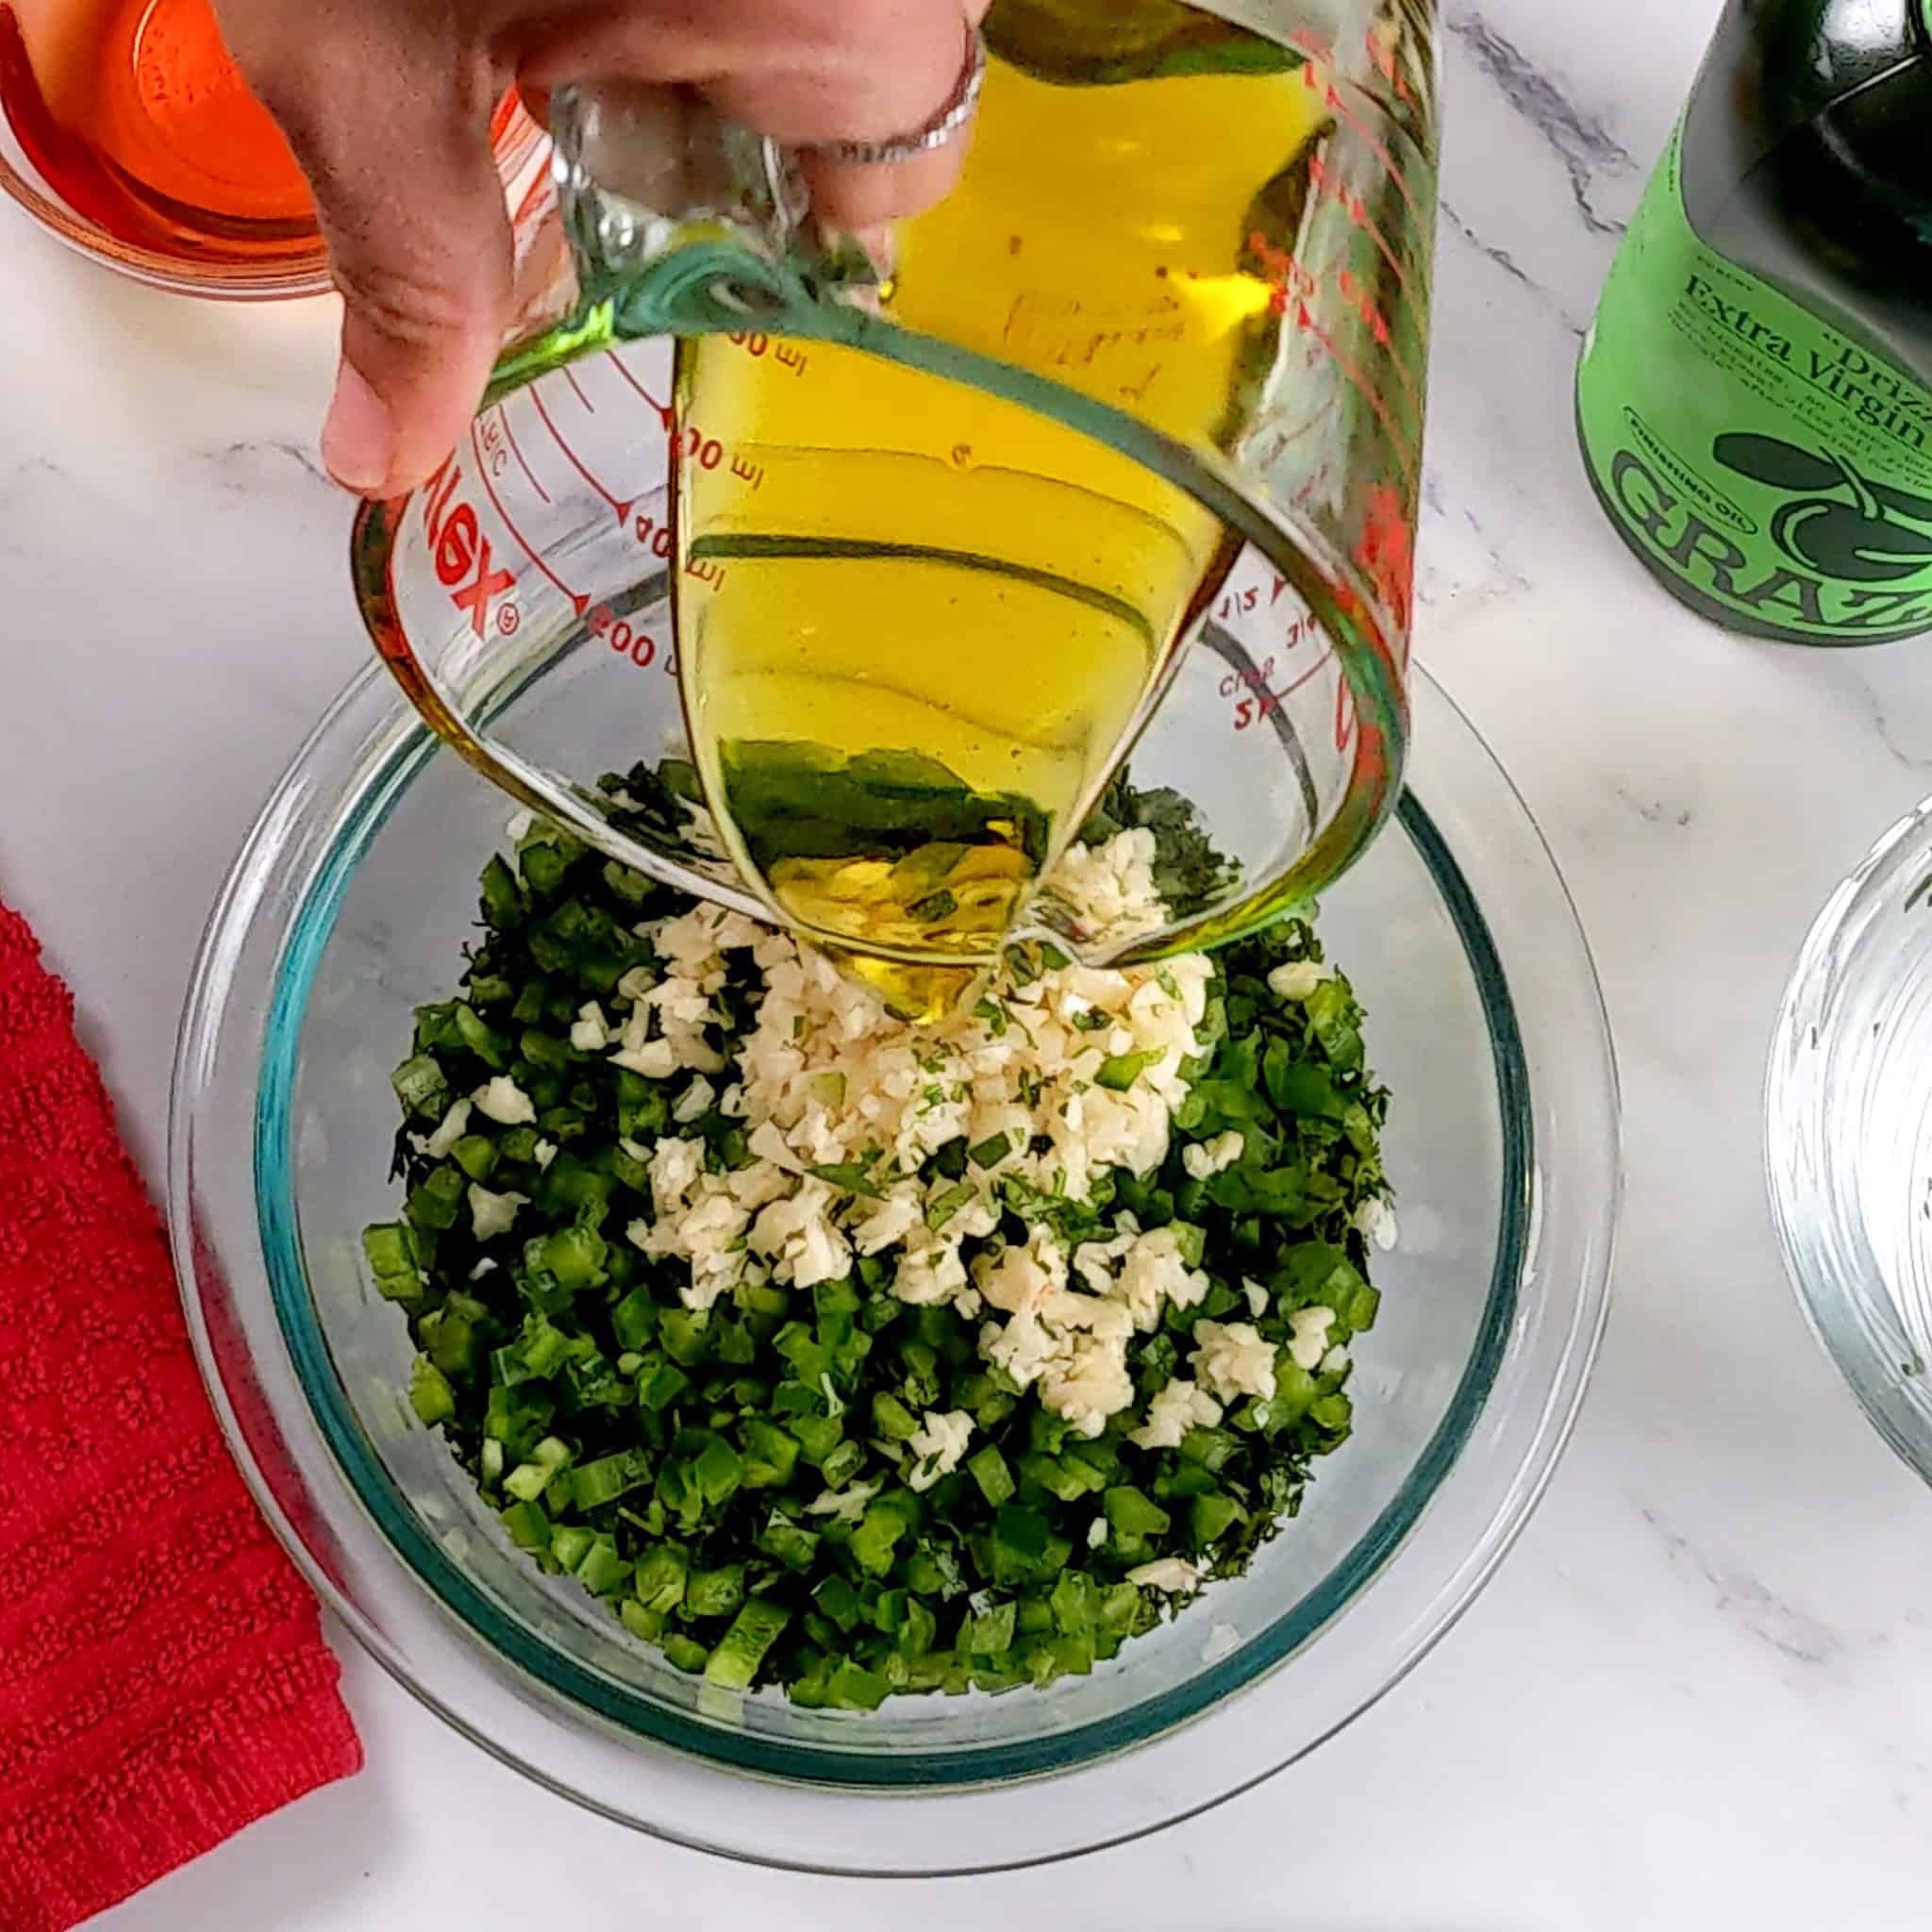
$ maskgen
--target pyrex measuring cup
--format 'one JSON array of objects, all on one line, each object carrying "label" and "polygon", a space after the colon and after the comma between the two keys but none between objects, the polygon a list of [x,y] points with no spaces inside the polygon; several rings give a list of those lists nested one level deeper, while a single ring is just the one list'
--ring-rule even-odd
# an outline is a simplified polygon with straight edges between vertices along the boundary
[{"label": "pyrex measuring cup", "polygon": [[[1159,911],[1101,919],[1038,893],[1022,921],[1091,962],[1158,956],[1246,930],[1338,874],[1374,834],[1400,789],[1434,202],[1433,0],[998,0],[987,20],[988,78],[961,187],[945,205],[863,246],[813,230],[788,155],[662,91],[618,87],[559,93],[553,117],[564,251],[545,198],[519,212],[524,281],[558,319],[508,352],[465,442],[414,497],[367,508],[355,534],[358,593],[375,643],[426,719],[479,770],[615,858],[698,895],[893,958],[934,956],[774,901],[770,882],[719,840],[706,779],[693,771],[678,661],[708,607],[778,553],[950,556],[1023,585],[1062,573],[1094,499],[1065,483],[1066,466],[1112,465],[1108,510],[1184,498],[1148,525],[1194,590],[1145,700],[1107,745],[1079,806],[1086,812],[1124,758],[1134,788],[1180,793],[1217,860],[1163,881]],[[959,476],[993,474],[1023,494],[991,561],[958,534]],[[935,377],[958,385],[985,439],[948,443],[945,409],[899,406]],[[662,337],[698,339],[675,388]],[[899,745],[878,774],[889,790],[924,748]],[[799,456],[831,484],[786,493]],[[955,647],[966,704],[975,677],[970,639]],[[763,417],[795,425],[774,444]]]}]

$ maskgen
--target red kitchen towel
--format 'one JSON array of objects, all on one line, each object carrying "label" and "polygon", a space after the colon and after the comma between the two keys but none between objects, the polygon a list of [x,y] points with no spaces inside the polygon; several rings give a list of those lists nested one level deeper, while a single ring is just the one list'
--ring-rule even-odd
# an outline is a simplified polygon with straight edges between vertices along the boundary
[{"label": "red kitchen towel", "polygon": [[194,1367],[162,1230],[116,1131],[100,1076],[73,1034],[71,994],[40,965],[38,945],[23,920],[0,904],[0,1932],[64,1932],[291,1799],[359,1768],[361,1750],[337,1689],[339,1666],[320,1637],[317,1605],[267,1530],[230,1460]]}]

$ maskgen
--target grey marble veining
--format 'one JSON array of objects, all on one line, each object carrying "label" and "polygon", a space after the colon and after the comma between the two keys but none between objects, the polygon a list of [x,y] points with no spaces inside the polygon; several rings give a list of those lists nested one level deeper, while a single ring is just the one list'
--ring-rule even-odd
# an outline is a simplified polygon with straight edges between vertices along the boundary
[{"label": "grey marble veining", "polygon": [[1557,76],[1538,65],[1479,9],[1451,8],[1442,24],[1453,46],[1466,56],[1466,62],[1499,92],[1508,107],[1540,133],[1563,168],[1584,225],[1595,234],[1620,235],[1626,224],[1598,211],[1596,184],[1601,175],[1627,175],[1637,167],[1632,156],[1601,117],[1574,102]]},{"label": "grey marble veining", "polygon": [[[348,1689],[371,1752],[367,1774],[276,1818],[101,1922],[118,1932],[402,1932],[429,1921],[493,1928],[575,1917],[585,1925],[841,1926],[1197,1928],[1209,1932],[1628,1932],[1629,1927],[1906,1932],[1932,1918],[1932,1502],[1872,1435],[1806,1333],[1784,1282],[1764,1204],[1759,1134],[1761,1066],[1783,976],[1816,907],[1880,830],[1932,785],[1932,641],[1845,656],[1757,646],[1707,627],[1659,594],[1604,526],[1574,459],[1569,389],[1578,333],[1709,31],[1712,0],[1632,0],[1617,8],[1488,0],[1449,6],[1442,48],[1447,121],[1418,650],[1505,761],[1551,842],[1592,939],[1623,1055],[1630,1186],[1614,1313],[1591,1399],[1546,1502],[1495,1584],[1424,1665],[1307,1765],[1184,1829],[1074,1867],[914,1891],[772,1877],[656,1847],[567,1809],[469,1748],[351,1653]],[[234,314],[123,288],[8,219],[0,349],[16,379],[0,429],[0,559],[8,596],[8,702],[0,707],[0,893],[28,911],[69,976],[148,1172],[157,1174],[171,1031],[199,924],[246,821],[309,723],[361,658],[342,562],[349,512],[316,474],[312,440],[330,375],[327,305]]]}]

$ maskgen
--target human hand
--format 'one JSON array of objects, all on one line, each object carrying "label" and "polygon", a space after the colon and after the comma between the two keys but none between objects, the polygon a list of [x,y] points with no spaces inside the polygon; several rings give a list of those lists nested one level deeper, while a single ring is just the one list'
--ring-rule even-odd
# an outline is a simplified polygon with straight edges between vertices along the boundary
[{"label": "human hand", "polygon": [[[892,139],[926,125],[959,82],[968,39],[990,0],[337,0],[314,9],[291,0],[215,0],[225,41],[251,85],[280,124],[309,179],[344,309],[341,367],[321,444],[325,461],[339,483],[370,496],[396,495],[421,482],[455,444],[473,414],[500,345],[510,299],[511,240],[488,132],[493,108],[512,80],[539,92],[576,79],[622,77],[696,88],[726,117],[791,145]],[[808,153],[804,169],[817,212],[841,227],[864,227],[928,206],[952,185],[964,149],[958,142],[906,161],[860,166]]]}]

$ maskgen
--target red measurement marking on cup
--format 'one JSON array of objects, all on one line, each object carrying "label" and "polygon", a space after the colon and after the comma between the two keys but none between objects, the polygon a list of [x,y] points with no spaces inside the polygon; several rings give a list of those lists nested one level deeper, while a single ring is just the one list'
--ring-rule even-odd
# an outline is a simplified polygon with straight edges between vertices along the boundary
[{"label": "red measurement marking on cup", "polygon": [[1398,379],[1412,407],[1421,408],[1422,396],[1416,378],[1396,350],[1392,325],[1374,296],[1350,267],[1342,266],[1337,272],[1337,289],[1347,308],[1365,326]]},{"label": "red measurement marking on cup", "polygon": [[[1254,620],[1247,627],[1250,637],[1256,627],[1265,630],[1274,625],[1280,652],[1291,653],[1321,635],[1319,625],[1298,596],[1291,596],[1291,614],[1283,624],[1279,616],[1272,616],[1283,596],[1291,594],[1292,587],[1285,575],[1276,572],[1267,583],[1259,579],[1225,591],[1212,610],[1216,621],[1227,626]],[[1232,672],[1221,681],[1221,695],[1233,695],[1237,684],[1256,682],[1256,675],[1251,672]],[[1272,655],[1265,660],[1263,683],[1273,676],[1275,659]]]},{"label": "red measurement marking on cup", "polygon": [[740,454],[735,454],[717,439],[706,436],[698,425],[685,428],[679,446],[682,455],[686,460],[708,472],[717,470],[728,455],[730,474],[755,491],[760,488],[765,475],[764,466]]},{"label": "red measurement marking on cup", "polygon": [[[1248,251],[1260,266],[1271,291],[1266,302],[1272,315],[1294,315],[1294,325],[1315,338],[1373,407],[1398,449],[1406,446],[1368,380],[1317,325],[1310,305],[1322,291],[1322,277],[1286,249],[1280,249],[1256,227],[1248,232]],[[1395,327],[1352,269],[1343,267],[1335,273],[1335,289],[1347,311],[1364,326],[1397,375],[1412,405],[1422,402],[1414,375],[1395,352]]]},{"label": "red measurement marking on cup", "polygon": [[1364,45],[1371,64],[1388,84],[1397,99],[1407,107],[1424,106],[1396,62],[1393,30],[1381,26],[1371,26],[1364,35]]},{"label": "red measurement marking on cup", "polygon": [[1355,691],[1349,688],[1349,680],[1343,678],[1335,688],[1335,750],[1345,753],[1354,742],[1361,724],[1355,708]]},{"label": "red measurement marking on cup", "polygon": [[1334,718],[1334,742],[1337,752],[1345,752],[1357,734],[1358,722],[1353,692],[1344,679],[1338,686]]},{"label": "red measurement marking on cup", "polygon": [[551,498],[522,452],[508,416],[506,404],[499,404],[497,412],[501,422],[502,430],[509,449],[539,498],[546,505],[551,504]]},{"label": "red measurement marking on cup", "polygon": [[1237,733],[1244,731],[1260,719],[1268,717],[1280,709],[1283,701],[1281,695],[1263,689],[1255,691],[1240,700],[1235,706],[1233,727]]},{"label": "red measurement marking on cup", "polygon": [[1232,727],[1238,734],[1260,720],[1282,710],[1297,692],[1335,663],[1335,653],[1331,647],[1290,683],[1278,690],[1272,689],[1269,681],[1274,674],[1274,659],[1270,657],[1259,670],[1234,674],[1222,681],[1222,695],[1235,698]]},{"label": "red measurement marking on cup", "polygon": [[1353,226],[1367,236],[1374,243],[1394,275],[1405,300],[1413,302],[1417,295],[1405,265],[1372,215],[1367,201],[1359,192],[1347,186],[1325,161],[1320,151],[1310,153],[1308,166],[1310,183],[1319,193],[1341,208]]},{"label": "red measurement marking on cup", "polygon": [[480,418],[473,429],[473,441],[479,462],[492,475],[500,475],[508,465],[509,456],[500,426],[493,416],[487,415]]},{"label": "red measurement marking on cup", "polygon": [[[1288,314],[1291,302],[1306,304],[1318,296],[1324,277],[1292,255],[1271,244],[1257,229],[1249,234],[1246,249],[1262,264],[1271,286],[1270,309],[1276,317]],[[1402,369],[1393,348],[1393,326],[1375,298],[1345,263],[1336,270],[1335,289],[1349,312],[1363,325],[1377,347],[1386,351],[1392,365]]]},{"label": "red measurement marking on cup", "polygon": [[[1398,99],[1408,105],[1422,105],[1396,63],[1394,39],[1391,31],[1384,26],[1371,26],[1363,35],[1363,46],[1371,65],[1390,86]],[[1298,51],[1332,68],[1337,65],[1333,44],[1310,28],[1303,25],[1291,35],[1291,42]]]},{"label": "red measurement marking on cup", "polygon": [[808,358],[804,352],[789,341],[774,339],[762,332],[733,332],[725,339],[756,358],[762,358],[769,353],[777,363],[790,369],[795,374],[803,374],[808,365]]},{"label": "red measurement marking on cup", "polygon": [[577,380],[573,371],[566,365],[560,372],[577,398],[589,414],[595,414],[596,410],[589,396]]},{"label": "red measurement marking on cup", "polygon": [[[482,464],[479,450],[479,461],[484,488],[503,525],[528,560],[572,605],[580,619],[589,606],[589,595],[573,591],[558,575],[519,528],[505,508],[496,491],[487,464]],[[476,432],[473,427],[472,436],[473,447],[476,442]],[[475,620],[480,627],[480,613],[475,613]]]},{"label": "red measurement marking on cup", "polygon": [[1245,693],[1266,691],[1270,681],[1275,674],[1276,659],[1270,655],[1258,667],[1253,665],[1231,672],[1221,679],[1217,689],[1223,698],[1234,698]]},{"label": "red measurement marking on cup", "polygon": [[627,367],[622,358],[613,356],[611,359],[620,375],[647,406],[657,412],[665,430],[670,431],[675,427],[675,413],[670,407],[653,397]]},{"label": "red measurement marking on cup", "polygon": [[648,546],[652,554],[660,559],[669,558],[674,543],[673,532],[668,525],[659,523],[648,514],[639,513],[633,526],[633,534],[640,544]]},{"label": "red measurement marking on cup", "polygon": [[[1224,595],[1214,613],[1219,622],[1227,623],[1238,617],[1251,615],[1258,609],[1272,610],[1289,587],[1287,577],[1275,574],[1265,606],[1260,603],[1261,587],[1256,583]],[[1292,649],[1307,633],[1308,619],[1304,615],[1291,621],[1284,638],[1284,648]]]},{"label": "red measurement marking on cup", "polygon": [[555,424],[538,392],[533,389],[529,395],[538,414],[561,452],[582,478],[612,509],[618,522],[622,524],[628,520],[634,500],[619,500],[583,462]]},{"label": "red measurement marking on cup", "polygon": [[1245,250],[1257,259],[1271,287],[1271,308],[1277,314],[1283,313],[1290,296],[1310,297],[1315,293],[1319,285],[1317,276],[1304,265],[1292,252],[1276,247],[1259,229],[1250,229]]},{"label": "red measurement marking on cup", "polygon": [[1412,527],[1403,497],[1387,483],[1375,483],[1367,493],[1361,535],[1351,557],[1374,589],[1406,641],[1412,616],[1414,558]]},{"label": "red measurement marking on cup", "polygon": [[1295,44],[1310,58],[1300,71],[1305,91],[1323,94],[1324,108],[1346,122],[1357,133],[1384,169],[1414,217],[1422,220],[1422,213],[1400,165],[1368,125],[1358,115],[1336,80],[1322,75],[1334,70],[1333,52],[1314,35],[1304,30],[1292,37]]},{"label": "red measurement marking on cup", "polygon": [[[1304,298],[1293,299],[1292,319],[1295,326],[1318,341],[1372,410],[1382,426],[1406,480],[1412,487],[1416,479],[1416,453],[1409,439],[1406,438],[1392,418],[1381,394],[1369,381],[1364,372],[1342,351],[1338,343],[1317,324]],[[1288,311],[1288,302],[1284,298],[1283,310]]]},{"label": "red measurement marking on cup", "polygon": [[707,473],[718,470],[729,455],[731,474],[756,490],[760,487],[765,474],[763,466],[741,455],[732,454],[728,445],[705,433],[701,425],[690,425],[673,439],[674,454]]},{"label": "red measurement marking on cup", "polygon": [[[432,566],[439,582],[449,591],[453,605],[467,616],[477,638],[484,637],[491,600],[506,595],[516,585],[516,573],[493,564],[491,543],[481,528],[474,505],[458,496],[463,473],[453,452],[423,486],[424,531]],[[518,626],[513,605],[499,605],[495,621],[506,634]],[[482,474],[486,489],[490,488],[486,470]]]},{"label": "red measurement marking on cup", "polygon": [[[669,525],[658,522],[649,514],[641,512],[636,518],[633,526],[633,534],[639,543],[648,547],[652,555],[660,560],[669,559],[675,544],[675,535]],[[683,574],[697,581],[722,586],[725,576],[725,567],[712,560],[700,558],[690,558],[682,564]]]},{"label": "red measurement marking on cup", "polygon": [[[586,626],[591,634],[604,639],[612,650],[641,669],[649,668],[658,656],[658,642],[651,633],[632,626],[626,620],[617,617],[608,605],[600,604],[591,609],[585,619]],[[675,675],[675,653],[665,652],[661,668],[669,675]]]},{"label": "red measurement marking on cup", "polygon": [[699,426],[692,425],[684,429],[680,443],[681,455],[705,471],[715,471],[724,459],[724,447],[717,438],[707,437]]}]

